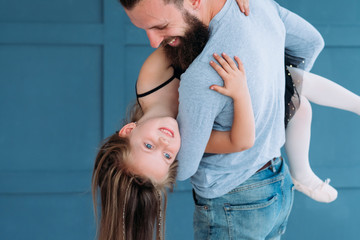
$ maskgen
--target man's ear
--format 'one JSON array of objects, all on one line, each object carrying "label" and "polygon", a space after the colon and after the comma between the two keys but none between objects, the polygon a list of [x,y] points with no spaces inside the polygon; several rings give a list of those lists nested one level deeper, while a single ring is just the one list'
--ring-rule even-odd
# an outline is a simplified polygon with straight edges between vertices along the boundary
[{"label": "man's ear", "polygon": [[132,122],[130,123],[129,123],[122,127],[122,129],[120,129],[119,133],[118,133],[120,137],[127,137],[132,131],[136,126],[137,125],[133,122]]},{"label": "man's ear", "polygon": [[194,10],[198,9],[202,1],[203,0],[185,0],[186,4],[192,9]]}]

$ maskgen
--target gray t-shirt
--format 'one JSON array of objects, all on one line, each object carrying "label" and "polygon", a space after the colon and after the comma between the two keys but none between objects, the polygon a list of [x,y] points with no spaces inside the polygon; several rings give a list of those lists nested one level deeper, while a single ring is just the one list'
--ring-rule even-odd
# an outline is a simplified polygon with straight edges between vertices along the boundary
[{"label": "gray t-shirt", "polygon": [[[272,0],[250,0],[250,16],[246,16],[240,12],[235,0],[227,0],[223,8],[210,22],[210,38],[202,53],[198,56],[182,76],[179,89],[179,110],[178,119],[182,141],[181,148],[177,157],[179,161],[178,180],[184,180],[190,177],[194,189],[201,197],[214,198],[225,194],[246,180],[262,166],[272,158],[280,156],[280,149],[283,145],[285,140],[284,117],[284,90],[285,86],[284,67],[284,49],[292,55],[301,57],[305,59],[305,69],[309,70],[312,66],[314,61],[323,47],[323,40],[320,34],[308,23],[298,16],[281,7]],[[233,108],[232,99],[209,89],[210,85],[214,84],[223,85],[222,79],[209,64],[213,53],[223,53],[233,56],[239,56],[244,65],[254,113],[256,134],[255,143],[251,149],[239,153],[225,154],[203,154],[213,128],[222,131],[227,131],[231,129],[233,117]]]}]

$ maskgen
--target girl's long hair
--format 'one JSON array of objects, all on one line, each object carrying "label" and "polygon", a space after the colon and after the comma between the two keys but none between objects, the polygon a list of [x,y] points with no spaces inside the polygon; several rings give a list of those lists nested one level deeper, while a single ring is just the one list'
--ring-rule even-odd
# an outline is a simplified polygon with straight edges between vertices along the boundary
[{"label": "girl's long hair", "polygon": [[[156,236],[156,239],[164,239],[165,225],[165,218],[167,198],[167,189],[172,190],[175,183],[177,168],[177,160],[171,165],[167,179],[161,183],[154,183],[149,179],[134,175],[128,168],[127,163],[130,156],[130,144],[128,139],[121,137],[116,133],[104,140],[97,154],[92,179],[92,187],[94,207],[98,228],[98,240],[149,240]],[[139,119],[141,109],[137,106],[131,115],[131,120],[135,121]],[[99,217],[97,208],[98,202],[98,194],[100,197],[101,212]],[[100,221],[97,220],[100,216]]]}]

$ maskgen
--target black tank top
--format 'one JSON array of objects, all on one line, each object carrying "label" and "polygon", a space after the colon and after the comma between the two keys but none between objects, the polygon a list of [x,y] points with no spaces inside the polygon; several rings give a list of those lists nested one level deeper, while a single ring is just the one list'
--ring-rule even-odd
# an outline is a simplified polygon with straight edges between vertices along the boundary
[{"label": "black tank top", "polygon": [[180,77],[183,72],[178,69],[174,69],[174,74],[168,80],[156,87],[144,93],[140,94],[138,94],[137,89],[137,84],[135,84],[135,89],[137,98],[137,102],[139,98],[144,97],[153,93],[154,92],[155,92],[162,88],[171,82],[176,78],[180,80]]}]

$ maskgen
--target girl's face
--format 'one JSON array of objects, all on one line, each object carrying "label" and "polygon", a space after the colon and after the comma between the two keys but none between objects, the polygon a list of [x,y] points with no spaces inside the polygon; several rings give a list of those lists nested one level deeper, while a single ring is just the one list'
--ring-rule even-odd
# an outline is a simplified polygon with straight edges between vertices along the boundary
[{"label": "girl's face", "polygon": [[134,171],[134,173],[142,176],[146,176],[156,182],[161,182],[167,178],[170,165],[173,163],[180,147],[180,136],[177,122],[174,118],[168,117],[164,117],[160,118],[152,118],[138,124],[132,123],[125,125],[119,134],[125,133],[129,137],[131,148],[130,170]]}]

